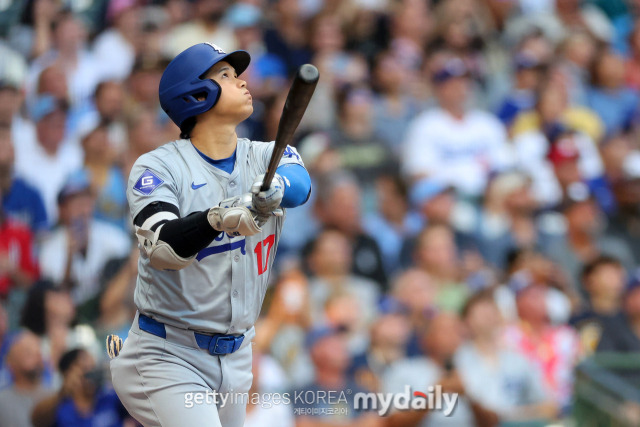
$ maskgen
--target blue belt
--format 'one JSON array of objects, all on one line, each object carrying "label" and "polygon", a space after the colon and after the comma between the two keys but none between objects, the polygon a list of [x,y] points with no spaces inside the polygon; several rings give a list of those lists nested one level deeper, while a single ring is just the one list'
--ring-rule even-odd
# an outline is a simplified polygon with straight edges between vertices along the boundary
[{"label": "blue belt", "polygon": [[[233,353],[239,349],[244,339],[244,335],[230,335],[220,334],[210,335],[193,332],[198,346],[202,349],[208,350],[211,355],[223,355]],[[144,331],[162,338],[166,340],[166,329],[164,324],[145,315],[139,313],[138,324],[139,328]]]}]

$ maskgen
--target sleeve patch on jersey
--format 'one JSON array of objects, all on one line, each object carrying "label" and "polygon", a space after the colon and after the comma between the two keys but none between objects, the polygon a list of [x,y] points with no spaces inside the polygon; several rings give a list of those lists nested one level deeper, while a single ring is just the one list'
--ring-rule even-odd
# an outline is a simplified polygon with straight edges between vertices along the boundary
[{"label": "sleeve patch on jersey", "polygon": [[161,179],[149,169],[146,169],[137,181],[133,188],[137,190],[141,193],[147,195],[151,194],[154,190],[165,182]]},{"label": "sleeve patch on jersey", "polygon": [[292,147],[288,145],[287,146],[283,154],[283,157],[287,157],[290,158],[294,157],[299,161],[300,161],[300,157],[296,150]]}]

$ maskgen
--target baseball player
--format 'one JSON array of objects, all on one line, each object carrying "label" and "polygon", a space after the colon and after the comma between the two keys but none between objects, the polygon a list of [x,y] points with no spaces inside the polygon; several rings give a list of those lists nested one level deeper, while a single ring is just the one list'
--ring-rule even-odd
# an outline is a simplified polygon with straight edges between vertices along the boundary
[{"label": "baseball player", "polygon": [[259,190],[275,144],[236,138],[236,126],[252,114],[252,99],[245,82],[238,77],[249,66],[250,56],[245,50],[226,53],[216,45],[203,43],[188,48],[173,59],[164,72],[160,82],[159,93],[162,108],[180,128],[182,137],[140,157],[133,166],[128,183],[127,194],[141,254],[134,300],[138,310],[128,336],[119,354],[112,358],[110,366],[114,388],[130,414],[146,426],[243,426],[246,400],[239,397],[251,386],[253,326],[260,312],[284,220],[284,209],[304,204],[311,192],[310,178],[296,150],[287,146],[269,190]]}]

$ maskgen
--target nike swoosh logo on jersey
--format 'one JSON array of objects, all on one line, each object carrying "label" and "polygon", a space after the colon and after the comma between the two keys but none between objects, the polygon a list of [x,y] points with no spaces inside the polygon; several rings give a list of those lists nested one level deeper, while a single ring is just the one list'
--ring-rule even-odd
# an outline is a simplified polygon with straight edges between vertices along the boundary
[{"label": "nike swoosh logo on jersey", "polygon": [[195,190],[200,188],[206,185],[208,183],[199,184],[197,185],[193,182],[192,181],[191,188]]}]

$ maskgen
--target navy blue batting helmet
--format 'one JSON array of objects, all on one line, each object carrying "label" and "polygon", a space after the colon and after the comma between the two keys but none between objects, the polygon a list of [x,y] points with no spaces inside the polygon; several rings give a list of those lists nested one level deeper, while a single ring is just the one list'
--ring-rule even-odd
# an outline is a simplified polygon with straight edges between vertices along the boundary
[{"label": "navy blue batting helmet", "polygon": [[159,86],[159,95],[161,107],[177,126],[181,128],[185,120],[210,110],[216,103],[220,96],[221,89],[218,83],[210,79],[203,78],[207,71],[217,63],[224,60],[234,67],[238,75],[245,71],[250,62],[250,55],[245,51],[239,50],[230,53],[226,53],[216,45],[208,43],[202,43],[190,47],[179,54],[168,65],[161,78]]}]

